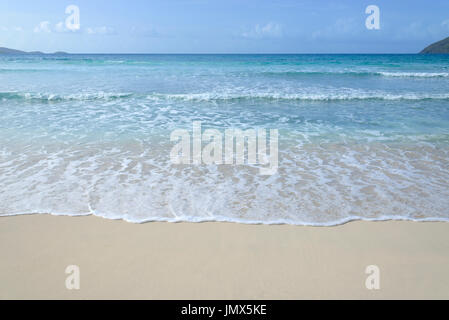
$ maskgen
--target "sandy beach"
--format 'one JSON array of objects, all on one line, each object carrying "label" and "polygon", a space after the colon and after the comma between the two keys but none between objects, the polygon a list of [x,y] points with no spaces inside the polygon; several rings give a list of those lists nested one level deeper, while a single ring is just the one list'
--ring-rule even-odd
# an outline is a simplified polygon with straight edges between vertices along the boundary
[{"label": "sandy beach", "polygon": [[[177,224],[165,223],[134,224],[95,217],[61,217],[46,215],[0,217],[0,299],[279,299],[386,299],[449,298],[449,223],[385,222],[354,222],[335,227],[314,227],[249,225],[226,223]],[[68,290],[65,286],[67,265],[76,265],[80,267],[81,290]],[[368,265],[377,265],[380,270],[380,290],[368,290],[365,285],[366,277],[365,270]]]}]

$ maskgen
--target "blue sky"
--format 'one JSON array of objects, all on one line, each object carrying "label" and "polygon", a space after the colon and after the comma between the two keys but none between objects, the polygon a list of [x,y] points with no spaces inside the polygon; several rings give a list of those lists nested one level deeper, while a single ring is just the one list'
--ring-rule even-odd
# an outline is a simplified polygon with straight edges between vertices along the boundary
[{"label": "blue sky", "polygon": [[[432,42],[449,36],[449,0],[366,0],[225,0],[219,1],[207,0],[67,0],[0,0],[0,46],[30,51],[35,50],[50,52],[62,50],[74,53],[415,53]],[[65,10],[68,5],[77,5],[80,9],[81,28],[77,31],[69,31],[64,27],[67,16]],[[377,5],[380,9],[381,30],[368,30],[365,26],[366,15],[365,10],[368,5]]]}]

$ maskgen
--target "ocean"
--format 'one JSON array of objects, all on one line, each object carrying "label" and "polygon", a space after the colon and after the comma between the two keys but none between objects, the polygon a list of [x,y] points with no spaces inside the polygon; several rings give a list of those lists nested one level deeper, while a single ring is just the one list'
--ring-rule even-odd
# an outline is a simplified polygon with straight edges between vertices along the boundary
[{"label": "ocean", "polygon": [[[23,55],[2,55],[0,62],[0,215],[39,214],[70,215],[92,215],[138,223],[153,221],[182,222],[222,221],[248,223],[330,226],[354,220],[386,220],[449,221],[449,55]],[[231,128],[243,130],[278,130],[278,165],[275,174],[263,175],[255,164],[175,164],[170,158],[174,144],[170,137],[175,130],[191,130],[195,122],[200,122],[203,130],[213,129],[222,133]]]}]

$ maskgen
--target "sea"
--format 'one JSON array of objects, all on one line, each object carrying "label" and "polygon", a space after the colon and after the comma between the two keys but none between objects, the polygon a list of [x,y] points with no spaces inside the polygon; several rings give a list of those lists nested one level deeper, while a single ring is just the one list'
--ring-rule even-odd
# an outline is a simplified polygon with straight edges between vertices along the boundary
[{"label": "sea", "polygon": [[[278,224],[332,226],[355,220],[449,221],[449,55],[330,55],[325,54],[257,55],[159,55],[86,54],[62,55],[0,55],[0,216],[31,214],[46,214],[74,216],[91,215],[137,223],[157,221],[176,222],[195,222],[218,221],[254,224]],[[213,130],[224,134],[227,129],[250,130],[277,130],[277,166],[274,174],[262,175],[257,164],[175,163],[171,158],[176,141],[171,138],[176,130],[192,132],[193,123],[201,123],[202,132]]]}]

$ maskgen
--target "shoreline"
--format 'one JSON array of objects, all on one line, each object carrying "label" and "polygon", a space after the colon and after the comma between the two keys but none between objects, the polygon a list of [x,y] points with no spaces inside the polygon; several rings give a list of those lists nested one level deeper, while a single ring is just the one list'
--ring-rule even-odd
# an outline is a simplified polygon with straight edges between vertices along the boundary
[{"label": "shoreline", "polygon": [[[449,299],[449,224],[442,222],[422,222],[400,221],[370,222],[358,221],[332,227],[316,227],[281,225],[253,225],[217,222],[193,223],[171,223],[157,222],[137,224],[91,216],[67,217],[69,216],[27,215],[0,217],[0,299],[263,299]],[[80,269],[81,289],[69,291],[65,286],[65,268],[70,265],[78,265]],[[369,265],[378,265],[380,270],[380,290],[368,290],[364,284],[368,275],[364,272]]]},{"label": "shoreline", "polygon": [[185,219],[162,219],[153,218],[141,221],[133,221],[122,218],[113,218],[107,217],[93,213],[79,214],[39,213],[17,213],[15,214],[0,214],[0,219],[4,218],[30,216],[41,216],[64,217],[74,218],[87,217],[93,217],[110,221],[117,221],[137,225],[141,225],[155,223],[182,224],[193,224],[216,223],[261,226],[285,226],[300,227],[323,228],[329,228],[343,226],[347,224],[361,222],[404,222],[427,223],[449,223],[449,219],[445,218],[439,218],[429,217],[417,219],[400,216],[396,217],[386,216],[382,216],[378,218],[368,218],[357,216],[352,216],[335,222],[323,223],[316,223],[296,222],[284,220],[269,222],[260,221],[228,220],[226,218],[220,219],[220,217],[209,219],[193,219],[189,220]]}]

